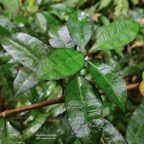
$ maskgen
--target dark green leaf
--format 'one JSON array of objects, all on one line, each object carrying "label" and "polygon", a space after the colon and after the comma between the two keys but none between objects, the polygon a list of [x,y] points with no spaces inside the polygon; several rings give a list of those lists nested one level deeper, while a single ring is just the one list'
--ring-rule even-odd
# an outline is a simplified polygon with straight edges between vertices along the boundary
[{"label": "dark green leaf", "polygon": [[98,38],[96,42],[93,47],[89,50],[89,53],[93,53],[98,50],[102,50],[113,49],[120,48],[129,43],[135,38],[139,30],[139,24],[137,22],[126,20],[120,20],[112,23],[102,31],[101,35]]},{"label": "dark green leaf", "polygon": [[67,110],[68,120],[72,128],[72,129],[80,141],[84,144],[97,144],[99,141],[101,136],[102,126],[101,117],[102,119],[102,104],[99,98],[99,95],[97,91],[93,91],[93,87],[90,85],[88,81],[81,77],[77,76],[69,82],[66,88],[65,94],[64,99],[65,97],[65,105]]},{"label": "dark green leaf", "polygon": [[14,144],[19,143],[20,144],[24,144],[24,142],[23,142],[21,134],[14,128],[13,128],[9,122],[2,119],[0,119],[0,127],[1,125],[0,129],[1,127],[0,132],[0,144]]},{"label": "dark green leaf", "polygon": [[55,30],[51,30],[50,29],[49,34],[51,38],[50,40],[49,38],[49,42],[52,47],[57,48],[61,48],[63,47],[68,48],[72,48],[76,45],[75,44],[72,39],[69,33],[67,26],[64,26],[58,29],[56,28]]},{"label": "dark green leaf", "polygon": [[107,120],[103,120],[104,124],[103,125],[103,131],[102,136],[106,144],[127,144],[125,140],[118,130],[108,121]]},{"label": "dark green leaf", "polygon": [[42,61],[39,65],[38,69],[36,75],[37,73],[37,79],[46,80],[56,80],[71,76],[72,75],[78,72],[84,65],[84,56],[83,54],[78,52],[71,49],[62,48],[60,49],[55,50],[51,53],[45,58]]},{"label": "dark green leaf", "polygon": [[18,73],[14,81],[14,88],[16,92],[16,96],[17,95],[24,92],[28,90],[37,84],[38,82],[39,81],[35,80],[34,75],[34,73],[29,70],[25,68],[22,68]]},{"label": "dark green leaf", "polygon": [[58,118],[49,123],[47,123],[41,127],[39,131],[35,134],[31,142],[33,143],[31,144],[73,144],[74,139],[75,141],[75,136],[72,131],[66,118],[65,117],[63,118]]},{"label": "dark green leaf", "polygon": [[128,125],[126,132],[126,139],[128,143],[129,144],[143,144],[144,142],[144,104],[143,104],[133,113],[132,117],[131,117],[129,122]]},{"label": "dark green leaf", "polygon": [[95,64],[91,62],[89,62],[88,66],[89,70],[91,73],[96,83],[98,84],[99,88],[103,90],[105,94],[109,97],[110,100],[116,104],[124,111],[126,110],[127,91],[125,82],[121,76],[116,72],[114,71],[112,67],[106,64],[100,63],[102,64],[97,63]]},{"label": "dark green leaf", "polygon": [[91,22],[88,16],[89,15],[84,12],[79,10],[78,11],[74,11],[69,18],[68,23],[68,28],[72,37],[73,41],[75,42],[78,47],[79,51],[83,52],[87,52],[86,51],[85,47],[89,40],[90,40],[92,33],[92,27]]},{"label": "dark green leaf", "polygon": [[15,34],[10,37],[6,37],[0,40],[3,47],[14,59],[18,61],[25,66],[30,69],[34,71],[36,70],[37,66],[37,65],[42,58],[47,52],[48,50],[46,45],[39,40],[34,37],[31,36],[25,33],[19,33]]}]

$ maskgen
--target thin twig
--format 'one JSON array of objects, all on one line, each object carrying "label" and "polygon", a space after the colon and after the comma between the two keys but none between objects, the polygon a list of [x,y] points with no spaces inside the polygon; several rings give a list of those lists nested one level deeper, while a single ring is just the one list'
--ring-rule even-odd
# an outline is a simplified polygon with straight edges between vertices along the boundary
[{"label": "thin twig", "polygon": [[22,112],[35,109],[40,108],[46,106],[53,105],[54,104],[63,103],[64,102],[64,98],[62,97],[60,97],[58,98],[46,101],[41,102],[26,106],[23,107],[10,110],[7,110],[1,113],[0,112],[0,117],[6,117],[19,112]]},{"label": "thin twig", "polygon": [[[131,90],[137,88],[139,85],[139,83],[135,83],[137,84],[131,84],[127,86],[127,90]],[[101,94],[103,94],[105,93],[101,90],[99,90],[100,95]]]},{"label": "thin twig", "polygon": [[[63,95],[62,97],[61,97],[54,99],[42,102],[37,103],[27,106],[25,106],[23,107],[10,110],[7,110],[1,113],[0,114],[0,118],[5,117],[7,117],[13,114],[20,112],[28,111],[31,110],[44,107],[45,106],[53,105],[54,104],[63,103],[64,101]],[[131,90],[137,88],[139,85],[139,83],[135,83],[137,84],[131,84],[127,86],[127,90]],[[105,93],[101,90],[99,90],[100,95],[101,94],[103,94]]]}]

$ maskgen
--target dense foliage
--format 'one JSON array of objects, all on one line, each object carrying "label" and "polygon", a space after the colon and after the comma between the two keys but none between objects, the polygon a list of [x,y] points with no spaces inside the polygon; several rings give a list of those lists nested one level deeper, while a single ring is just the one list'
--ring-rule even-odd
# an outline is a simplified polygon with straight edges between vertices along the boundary
[{"label": "dense foliage", "polygon": [[[0,144],[74,144],[97,144],[101,143],[106,144],[144,144],[144,102],[142,96],[144,93],[144,53],[144,0],[60,0],[0,0],[0,113]],[[39,102],[49,102],[49,100],[58,100],[50,105]],[[32,109],[35,105],[33,104],[42,104],[39,107]],[[15,112],[19,107],[21,111]],[[140,83],[139,90],[137,84]],[[26,110],[20,108],[24,107]]]}]

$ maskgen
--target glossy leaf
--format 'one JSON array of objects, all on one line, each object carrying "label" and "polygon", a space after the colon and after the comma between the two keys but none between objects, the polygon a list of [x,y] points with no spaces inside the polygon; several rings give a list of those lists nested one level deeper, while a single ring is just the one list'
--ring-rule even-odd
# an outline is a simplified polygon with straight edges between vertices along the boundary
[{"label": "glossy leaf", "polygon": [[29,70],[25,68],[22,68],[18,73],[14,81],[14,88],[16,92],[16,96],[17,95],[24,92],[28,90],[37,84],[38,82],[39,81],[35,80],[34,75],[34,73]]},{"label": "glossy leaf", "polygon": [[51,31],[50,29],[49,34],[51,38],[50,40],[49,38],[49,42],[52,47],[57,48],[64,48],[62,47],[68,48],[72,48],[76,45],[75,44],[72,39],[69,33],[67,26],[64,26],[58,29],[52,30]]},{"label": "glossy leaf", "polygon": [[31,36],[25,33],[18,33],[9,37],[5,37],[2,39],[0,41],[4,49],[16,60],[20,63],[22,64],[31,70],[35,71],[39,62],[42,58],[47,52],[48,50],[46,45],[39,40],[34,37]]},{"label": "glossy leaf", "polygon": [[89,50],[89,53],[93,53],[98,50],[102,50],[113,49],[120,48],[131,42],[136,36],[139,30],[139,24],[137,22],[126,20],[120,20],[112,23],[101,32],[103,33],[101,33],[93,47]]},{"label": "glossy leaf", "polygon": [[97,63],[87,62],[89,63],[88,66],[89,70],[93,77],[95,81],[101,90],[103,90],[105,94],[109,97],[110,100],[116,104],[124,111],[126,110],[127,91],[125,82],[121,76],[116,72],[114,71],[112,67],[106,64],[101,63]]},{"label": "glossy leaf", "polygon": [[99,98],[100,97],[97,91],[96,90],[94,91],[92,86],[90,85],[88,81],[83,78],[79,76],[77,76],[69,82],[66,88],[65,94],[64,99],[65,97],[65,104],[68,117],[68,120],[74,132],[79,140],[84,144],[97,144],[99,141],[101,137],[102,125],[101,119],[102,117],[102,104]]},{"label": "glossy leaf", "polygon": [[72,37],[73,41],[75,42],[79,49],[78,50],[82,52],[86,52],[86,51],[85,47],[89,40],[90,40],[92,33],[92,27],[91,22],[88,16],[89,15],[84,12],[79,10],[75,11],[74,11],[69,18],[68,23],[68,28]]},{"label": "glossy leaf", "polygon": [[[44,107],[40,109],[31,111],[29,114],[29,115],[25,121],[24,120],[25,129],[23,131],[23,137],[26,141],[27,140],[33,136],[42,126],[49,116],[50,117],[54,117],[62,113],[64,109],[64,105],[62,104],[54,104],[56,105],[47,106],[49,107]],[[61,97],[62,93],[62,89],[60,85],[57,82],[53,81],[49,81],[45,83],[44,82],[41,86],[37,86],[36,88],[37,92],[37,95],[32,95],[33,99],[32,98],[34,104],[35,103],[48,100],[54,99],[58,97]]]},{"label": "glossy leaf", "polygon": [[47,28],[47,22],[45,16],[41,13],[37,13],[37,18],[39,25],[40,28],[42,32],[46,32]]},{"label": "glossy leaf", "polygon": [[103,125],[103,130],[102,137],[106,144],[127,144],[124,138],[121,134],[109,121],[105,120],[103,120],[104,124]]},{"label": "glossy leaf", "polygon": [[42,60],[41,63],[40,62],[36,75],[37,73],[37,79],[46,80],[56,80],[71,76],[72,75],[78,72],[84,65],[84,58],[83,54],[80,53],[76,51],[70,49],[62,48],[61,49],[57,49],[55,50]]},{"label": "glossy leaf", "polygon": [[0,133],[0,143],[3,144],[14,144],[19,143],[20,144],[24,144],[24,140],[23,142],[22,137],[21,134],[17,131],[19,130],[17,130],[13,127],[12,126],[9,122],[2,119],[0,119],[1,130]]},{"label": "glossy leaf", "polygon": [[142,104],[133,114],[131,117],[129,122],[128,125],[126,132],[126,139],[128,143],[129,144],[143,144],[144,142],[144,104]]},{"label": "glossy leaf", "polygon": [[45,121],[47,119],[48,115],[47,113],[42,113],[41,111],[37,110],[33,110],[31,113],[31,114],[24,123],[25,123],[25,125],[26,129],[24,129],[22,135],[23,135],[23,139],[25,140],[29,138],[33,135],[40,129],[42,125]]},{"label": "glossy leaf", "polygon": [[14,29],[14,24],[7,18],[1,15],[0,16],[0,26],[1,26],[7,30],[10,31],[12,31],[13,27]]}]

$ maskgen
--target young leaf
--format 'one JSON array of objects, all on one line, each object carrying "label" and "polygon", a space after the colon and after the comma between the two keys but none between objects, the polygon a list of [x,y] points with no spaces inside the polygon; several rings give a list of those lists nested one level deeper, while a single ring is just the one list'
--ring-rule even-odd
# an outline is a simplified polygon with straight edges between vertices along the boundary
[{"label": "young leaf", "polygon": [[106,144],[127,144],[124,138],[114,126],[108,121],[104,119],[103,122],[104,122],[103,127],[103,131],[102,136]]},{"label": "young leaf", "polygon": [[72,39],[69,33],[67,26],[64,26],[59,29],[51,30],[50,29],[49,34],[51,38],[50,40],[49,38],[49,42],[52,47],[57,48],[61,48],[63,47],[68,48],[72,48],[76,45],[75,44]]},{"label": "young leaf", "polygon": [[31,36],[25,33],[16,33],[18,34],[13,34],[13,35],[9,37],[5,37],[2,39],[0,41],[4,49],[16,60],[31,70],[35,71],[37,67],[37,65],[42,58],[47,52],[48,50],[46,45],[39,40],[34,37]]},{"label": "young leaf", "polygon": [[69,17],[68,24],[68,28],[69,30],[73,40],[79,48],[79,51],[83,52],[87,52],[86,51],[85,47],[89,40],[90,40],[92,33],[92,27],[91,22],[88,16],[89,15],[84,12],[79,10],[78,10],[74,12],[73,12],[71,16]]},{"label": "young leaf", "polygon": [[92,87],[87,80],[79,76],[77,76],[69,82],[66,88],[65,94],[64,99],[65,97],[65,104],[68,117],[68,120],[74,132],[80,141],[84,144],[97,144],[99,141],[101,137],[102,125],[101,121],[102,115],[102,104],[100,99],[98,98],[100,97],[97,91],[94,91]]},{"label": "young leaf", "polygon": [[[22,137],[20,133],[14,128],[13,128],[9,122],[2,119],[0,119],[0,127],[1,125],[0,129],[1,127],[0,136],[0,144],[14,144],[15,143],[24,144],[24,140],[23,142]],[[3,126],[2,124],[3,122]]]},{"label": "young leaf", "polygon": [[110,100],[116,104],[124,111],[126,110],[127,91],[125,82],[121,76],[117,73],[114,71],[112,67],[106,64],[100,63],[102,64],[95,64],[91,62],[88,62],[88,66],[89,70],[98,86],[99,86],[99,88],[103,90],[105,94],[109,97]]},{"label": "young leaf", "polygon": [[14,81],[14,88],[16,92],[16,96],[17,95],[24,92],[28,90],[34,86],[38,83],[38,81],[34,79],[34,73],[29,70],[25,68],[22,68],[18,73]]},{"label": "young leaf", "polygon": [[143,144],[144,142],[144,104],[143,104],[133,113],[132,117],[131,117],[129,122],[128,125],[126,132],[126,139],[128,143],[129,144]]},{"label": "young leaf", "polygon": [[71,49],[61,48],[62,49],[57,49],[55,50],[42,60],[38,67],[37,72],[37,79],[46,80],[56,80],[71,76],[72,75],[78,72],[84,65],[84,58],[83,54],[78,52]]},{"label": "young leaf", "polygon": [[129,43],[135,38],[139,30],[139,24],[137,22],[126,20],[118,20],[120,21],[116,21],[112,23],[106,28],[103,30],[101,34],[98,38],[96,42],[93,47],[89,50],[89,53],[93,53],[98,50],[102,50],[113,49],[120,48]]}]

